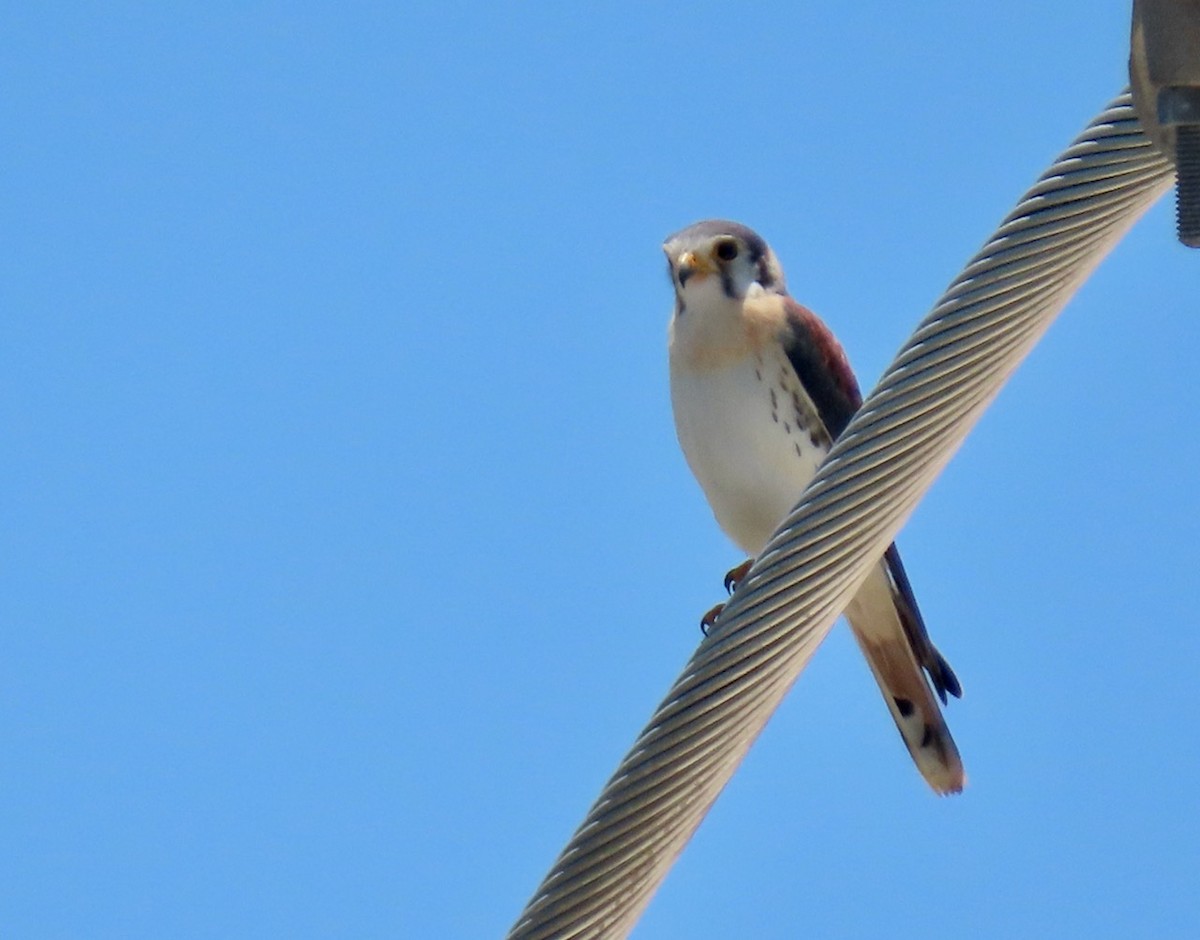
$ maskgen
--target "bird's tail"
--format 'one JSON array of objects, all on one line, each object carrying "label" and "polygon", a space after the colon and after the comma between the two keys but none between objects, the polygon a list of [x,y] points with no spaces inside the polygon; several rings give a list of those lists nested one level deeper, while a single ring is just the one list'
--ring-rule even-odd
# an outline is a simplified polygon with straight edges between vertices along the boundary
[{"label": "bird's tail", "polygon": [[[898,729],[917,767],[930,786],[940,795],[962,791],[966,778],[958,751],[902,621],[893,583],[883,562],[872,572],[846,610],[847,620],[879,686]],[[953,678],[947,664],[932,650],[938,661],[928,666],[943,669]]]}]

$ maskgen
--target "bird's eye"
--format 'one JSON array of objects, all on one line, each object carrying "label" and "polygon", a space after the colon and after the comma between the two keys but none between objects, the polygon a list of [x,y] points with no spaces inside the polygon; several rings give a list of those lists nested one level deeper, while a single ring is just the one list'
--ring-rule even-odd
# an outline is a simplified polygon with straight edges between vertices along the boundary
[{"label": "bird's eye", "polygon": [[725,239],[718,242],[715,247],[715,254],[718,259],[727,262],[734,260],[738,257],[738,246],[735,240],[731,239]]}]

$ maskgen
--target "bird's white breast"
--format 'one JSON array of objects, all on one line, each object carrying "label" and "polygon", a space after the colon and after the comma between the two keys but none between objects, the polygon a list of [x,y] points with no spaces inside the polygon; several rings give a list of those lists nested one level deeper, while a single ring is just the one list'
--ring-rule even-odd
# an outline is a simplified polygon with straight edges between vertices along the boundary
[{"label": "bird's white breast", "polygon": [[729,361],[699,369],[682,351],[673,335],[671,349],[671,395],[678,437],[688,463],[700,484],[721,527],[746,553],[757,555],[799,496],[829,449],[829,439],[779,342],[770,342]]}]

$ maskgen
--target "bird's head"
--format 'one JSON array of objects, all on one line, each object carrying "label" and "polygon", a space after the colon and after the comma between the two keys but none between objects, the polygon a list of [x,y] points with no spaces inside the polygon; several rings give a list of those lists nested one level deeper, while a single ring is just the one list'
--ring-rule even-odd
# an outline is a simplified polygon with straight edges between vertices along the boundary
[{"label": "bird's head", "polygon": [[759,293],[787,294],[783,271],[770,248],[759,235],[744,225],[726,220],[710,220],[697,223],[669,237],[663,247],[668,259],[669,272],[680,308],[709,304],[724,298],[726,302],[740,302]]}]

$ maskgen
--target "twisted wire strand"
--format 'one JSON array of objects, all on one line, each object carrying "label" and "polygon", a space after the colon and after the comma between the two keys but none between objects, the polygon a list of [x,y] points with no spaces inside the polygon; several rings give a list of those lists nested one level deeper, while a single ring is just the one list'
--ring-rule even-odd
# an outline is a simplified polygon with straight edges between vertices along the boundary
[{"label": "twisted wire strand", "polygon": [[1172,184],[1172,169],[1141,130],[1127,90],[1110,104],[1039,179],[921,323],[827,457],[813,481],[739,587],[709,636],[704,640],[509,933],[509,940],[625,937],[668,870],[845,605],[984,410],[1080,284],[1138,217]]}]

